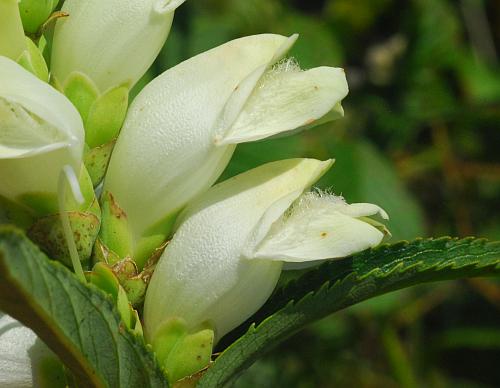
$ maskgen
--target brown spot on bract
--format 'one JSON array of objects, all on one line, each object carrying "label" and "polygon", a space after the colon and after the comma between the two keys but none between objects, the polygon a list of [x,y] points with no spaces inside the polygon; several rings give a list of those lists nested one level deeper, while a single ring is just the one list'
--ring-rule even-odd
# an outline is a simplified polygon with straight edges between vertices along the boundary
[{"label": "brown spot on bract", "polygon": [[199,355],[196,357],[197,361],[201,361],[202,357]]},{"label": "brown spot on bract", "polygon": [[327,237],[328,233],[327,232],[323,232],[319,235],[323,238]]},{"label": "brown spot on bract", "polygon": [[305,125],[309,125],[315,122],[316,120],[313,118],[312,118],[308,120],[303,124]]}]

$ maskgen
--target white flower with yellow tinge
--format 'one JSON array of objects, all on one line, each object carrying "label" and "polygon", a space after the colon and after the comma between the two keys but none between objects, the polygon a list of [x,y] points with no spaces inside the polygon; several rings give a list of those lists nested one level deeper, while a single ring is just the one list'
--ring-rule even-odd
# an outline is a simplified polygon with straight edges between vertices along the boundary
[{"label": "white flower with yellow tinge", "polygon": [[293,60],[281,61],[298,36],[286,37],[269,33],[237,39],[192,58],[165,72],[145,87],[132,104],[112,156],[104,187],[105,191],[112,193],[118,204],[128,216],[135,244],[145,237],[156,234],[166,236],[169,232],[176,215],[189,201],[209,188],[221,174],[231,158],[237,144],[266,138],[308,128],[329,119],[340,117],[343,113],[340,103],[349,91],[344,72],[341,68],[320,67],[302,71]]},{"label": "white flower with yellow tinge", "polygon": [[[66,97],[10,59],[0,56],[0,223],[14,223],[28,230],[28,234],[53,258],[62,260],[69,264],[69,256],[78,275],[83,279],[83,273],[79,262],[78,251],[83,259],[88,259],[98,230],[99,222],[99,211],[88,175],[82,164],[84,145],[84,134],[83,123],[77,110]],[[86,238],[80,238],[79,245],[75,245],[69,219],[69,210],[74,221],[78,221],[82,230],[86,230]],[[52,238],[60,232],[64,233],[68,247],[58,239]],[[67,181],[76,202],[66,197]]]},{"label": "white flower with yellow tinge", "polygon": [[61,10],[70,16],[57,21],[54,36],[51,66],[52,75],[62,86],[74,71],[80,73],[91,79],[100,92],[104,93],[107,89],[125,85],[130,88],[136,83],[151,65],[165,43],[171,27],[175,10],[186,0],[66,0]]},{"label": "white flower with yellow tinge", "polygon": [[[333,161],[320,161],[312,159],[292,159],[267,164],[232,178],[214,186],[198,199],[191,203],[180,216],[175,234],[158,263],[146,294],[144,320],[146,337],[160,355],[164,338],[169,338],[182,322],[187,332],[192,334],[212,330],[216,341],[256,312],[270,296],[275,287],[285,262],[300,263],[344,257],[379,244],[384,236],[384,226],[367,217],[379,214],[384,220],[388,216],[380,207],[370,204],[347,204],[343,199],[333,195],[305,191],[325,173]],[[164,358],[175,367],[175,355]]]},{"label": "white flower with yellow tinge", "polygon": [[71,166],[76,172],[80,172],[84,143],[84,131],[81,119],[77,111],[68,99],[49,85],[43,82],[10,59],[0,56],[0,195],[12,201],[28,204],[30,198],[39,194],[56,197],[58,189],[58,180],[63,167],[67,165]]},{"label": "white flower with yellow tinge", "polygon": [[0,312],[0,386],[6,388],[49,388],[57,386],[61,386],[65,379],[65,373],[63,365],[57,357],[37,336],[33,331],[26,327],[16,320]]}]

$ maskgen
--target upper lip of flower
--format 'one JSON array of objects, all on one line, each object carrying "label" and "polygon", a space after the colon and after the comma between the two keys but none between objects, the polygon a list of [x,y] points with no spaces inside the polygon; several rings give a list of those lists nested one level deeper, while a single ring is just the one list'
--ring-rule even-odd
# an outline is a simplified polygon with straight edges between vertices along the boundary
[{"label": "upper lip of flower", "polygon": [[[83,152],[83,141],[84,135],[82,122],[78,113],[69,100],[50,86],[37,78],[10,59],[0,56],[0,98],[7,104],[13,104],[10,108],[6,105],[3,109],[11,109],[10,114],[15,117],[19,115],[20,125],[23,125],[23,120],[29,120],[24,124],[31,125],[28,121],[32,119],[32,124],[39,122],[52,128],[39,136],[34,136],[30,145],[30,139],[23,139],[22,147],[9,147],[8,139],[3,139],[8,142],[0,145],[0,159],[24,158],[53,151],[66,147],[70,148],[75,160],[79,160]],[[35,127],[30,129],[36,131]]]}]

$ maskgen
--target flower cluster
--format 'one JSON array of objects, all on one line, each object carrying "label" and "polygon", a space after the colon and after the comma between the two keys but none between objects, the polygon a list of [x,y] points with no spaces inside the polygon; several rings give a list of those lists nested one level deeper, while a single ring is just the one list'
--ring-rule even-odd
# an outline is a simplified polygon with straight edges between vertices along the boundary
[{"label": "flower cluster", "polygon": [[[350,204],[330,193],[309,190],[332,165],[333,160],[291,159],[266,164],[214,185],[229,162],[237,144],[292,134],[344,116],[341,102],[349,91],[345,75],[341,68],[323,67],[304,70],[292,59],[285,57],[297,38],[271,34],[254,35],[233,40],[170,68],[147,85],[129,106],[128,93],[152,63],[167,39],[175,10],[184,0],[65,0],[59,15],[50,17],[58,1],[0,0],[0,215],[0,222],[17,224],[52,257],[72,265],[85,281],[81,267],[96,265],[87,280],[109,272],[119,280],[117,295],[127,294],[132,306],[144,305],[144,334],[173,382],[197,371],[210,362],[213,344],[257,311],[272,293],[283,269],[288,265],[314,265],[321,260],[341,258],[379,244],[388,230],[370,216],[388,217],[379,206],[364,203]],[[192,346],[207,345],[201,357],[191,357]],[[48,41],[43,32],[53,27],[53,38]],[[75,198],[64,195],[68,186]],[[34,40],[24,37],[25,30]]]}]

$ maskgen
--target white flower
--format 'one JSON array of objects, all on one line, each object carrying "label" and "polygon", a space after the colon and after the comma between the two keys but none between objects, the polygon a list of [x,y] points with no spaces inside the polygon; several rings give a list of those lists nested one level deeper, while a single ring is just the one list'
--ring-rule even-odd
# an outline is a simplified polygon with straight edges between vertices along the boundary
[{"label": "white flower", "polygon": [[80,171],[84,142],[84,131],[81,119],[77,111],[66,97],[42,81],[8,58],[0,57],[0,195],[14,201],[21,201],[31,194],[53,195],[55,199],[57,191],[59,174],[65,165],[70,165],[76,172]]},{"label": "white flower", "polygon": [[53,75],[62,86],[70,74],[75,71],[83,73],[93,81],[102,93],[110,88],[125,85],[132,87],[146,71],[153,62],[166,40],[170,30],[175,9],[186,0],[65,0],[62,10],[70,15],[57,21],[54,37],[51,66]]},{"label": "white flower", "polygon": [[264,165],[216,185],[188,206],[180,216],[178,229],[157,265],[146,295],[144,320],[147,339],[153,342],[163,325],[172,319],[184,319],[189,330],[195,331],[207,327],[213,328],[218,339],[252,315],[270,296],[280,275],[283,262],[307,262],[322,259],[343,257],[379,244],[384,235],[375,222],[365,217],[379,213],[385,219],[387,214],[377,206],[369,204],[346,204],[341,198],[326,194],[311,193],[303,194],[331,165],[331,161],[322,162],[311,159],[292,159]]},{"label": "white flower", "polygon": [[0,386],[4,388],[18,388],[47,387],[59,386],[60,381],[52,380],[58,377],[57,372],[62,371],[62,366],[59,360],[48,348],[44,343],[40,341],[34,332],[9,316],[0,313]]},{"label": "white flower", "polygon": [[347,95],[348,89],[343,69],[323,67],[303,71],[291,60],[279,62],[296,40],[296,35],[289,38],[279,35],[265,34],[238,39],[196,56],[167,71],[154,80],[141,92],[132,105],[112,156],[105,183],[105,190],[112,193],[129,218],[136,241],[155,229],[167,234],[173,218],[190,200],[210,187],[218,178],[228,163],[238,143],[252,141],[309,127],[329,118],[340,117],[343,113],[339,102]]}]

